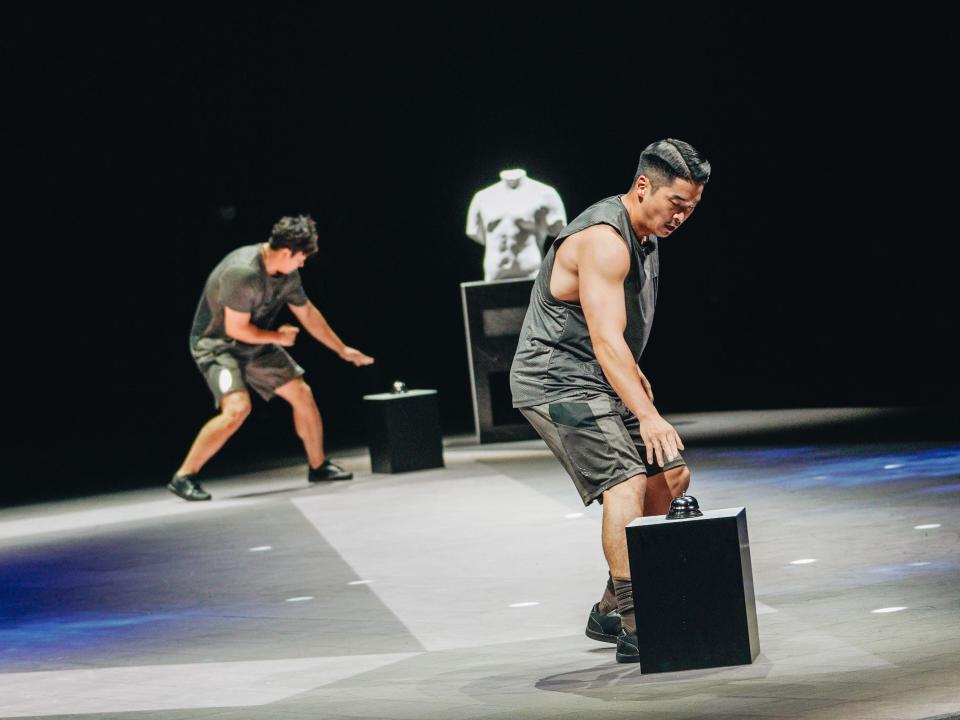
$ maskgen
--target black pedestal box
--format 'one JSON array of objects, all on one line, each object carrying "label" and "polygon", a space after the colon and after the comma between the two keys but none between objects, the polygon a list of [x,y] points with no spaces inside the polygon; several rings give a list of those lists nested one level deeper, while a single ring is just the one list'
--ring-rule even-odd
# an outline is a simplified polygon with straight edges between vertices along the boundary
[{"label": "black pedestal box", "polygon": [[529,303],[534,280],[527,279],[461,283],[461,289],[477,442],[481,444],[538,438],[537,433],[517,409],[513,408],[509,382],[509,372],[518,344],[521,327]]},{"label": "black pedestal box", "polygon": [[436,390],[410,390],[403,393],[386,393],[364,396],[370,457],[373,472],[384,473],[397,473],[432,468],[443,467],[442,440]]},{"label": "black pedestal box", "polygon": [[641,674],[735,665],[750,664],[760,653],[745,507],[703,512],[701,517],[670,520],[657,516],[637,519],[626,527],[627,541],[637,620]]}]

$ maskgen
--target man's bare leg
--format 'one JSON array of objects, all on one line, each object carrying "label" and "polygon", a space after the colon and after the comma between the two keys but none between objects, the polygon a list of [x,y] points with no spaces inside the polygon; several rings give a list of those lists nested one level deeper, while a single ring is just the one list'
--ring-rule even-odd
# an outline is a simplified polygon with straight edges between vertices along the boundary
[{"label": "man's bare leg", "polygon": [[647,488],[644,503],[644,516],[666,515],[669,510],[672,499],[681,495],[689,488],[691,474],[687,466],[681,466],[650,476],[647,480]]},{"label": "man's bare leg", "polygon": [[632,590],[630,586],[630,572],[626,541],[625,527],[634,519],[643,515],[644,499],[647,488],[647,477],[639,474],[603,492],[602,544],[605,556],[610,569],[620,611],[622,624],[628,633],[635,633],[635,618],[633,609]]},{"label": "man's bare leg", "polygon": [[[642,507],[642,516],[665,515],[669,510],[671,500],[683,494],[689,486],[691,474],[687,466],[682,466],[646,478],[646,491]],[[600,612],[606,613],[617,608],[615,594],[612,582],[613,571],[611,570],[603,597],[598,605]],[[606,550],[608,533],[613,533],[617,530],[611,518],[611,527],[607,526],[607,515],[605,510],[604,515],[604,546]],[[624,571],[629,575],[629,563]],[[630,518],[623,525],[627,524],[634,518]],[[611,537],[613,544],[617,542]]]},{"label": "man's bare leg", "polygon": [[199,432],[182,464],[174,476],[179,477],[196,474],[210,458],[218,452],[226,442],[239,428],[251,411],[250,397],[245,390],[224,395],[220,402],[221,413],[208,421]]},{"label": "man's bare leg", "polygon": [[633,520],[643,515],[644,499],[647,488],[647,478],[643,475],[638,475],[616,485],[603,493],[602,540],[604,553],[613,577],[629,577],[630,573],[626,544],[625,527]]},{"label": "man's bare leg", "polygon": [[323,446],[323,426],[321,416],[310,387],[302,378],[297,378],[276,389],[276,394],[289,402],[292,407],[295,428],[304,445],[310,468],[318,468],[325,461],[325,454]]}]

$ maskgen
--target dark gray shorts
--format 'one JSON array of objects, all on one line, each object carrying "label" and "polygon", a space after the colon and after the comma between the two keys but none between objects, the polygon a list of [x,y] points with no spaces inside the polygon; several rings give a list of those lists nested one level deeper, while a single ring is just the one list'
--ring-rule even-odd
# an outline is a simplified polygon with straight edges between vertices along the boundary
[{"label": "dark gray shorts", "polygon": [[603,395],[594,395],[587,397],[579,397],[520,409],[563,466],[573,481],[585,505],[601,497],[604,491],[636,475],[650,476],[686,464],[679,454],[663,466],[646,463],[646,450],[640,437],[638,420],[619,399]]},{"label": "dark gray shorts", "polygon": [[304,375],[304,371],[281,346],[274,344],[262,345],[253,353],[233,352],[224,346],[223,341],[209,341],[205,338],[199,341],[193,351],[194,358],[214,397],[215,406],[219,409],[222,398],[229,393],[254,389],[264,400],[269,401],[275,396],[275,390],[290,381]]}]

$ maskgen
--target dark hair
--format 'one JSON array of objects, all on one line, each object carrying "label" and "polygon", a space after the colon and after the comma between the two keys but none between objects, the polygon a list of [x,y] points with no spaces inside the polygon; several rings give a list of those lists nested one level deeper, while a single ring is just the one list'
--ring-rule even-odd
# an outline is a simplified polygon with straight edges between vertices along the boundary
[{"label": "dark hair", "polygon": [[672,184],[675,179],[679,178],[696,183],[708,183],[711,170],[710,163],[700,156],[699,152],[688,143],[677,139],[667,138],[650,144],[641,153],[637,171],[634,177],[633,184],[641,174],[645,176],[651,181],[651,193],[655,192],[660,187]]},{"label": "dark hair", "polygon": [[275,249],[287,248],[294,254],[301,252],[310,255],[316,252],[318,248],[317,242],[318,238],[315,221],[309,216],[300,215],[295,217],[289,216],[283,217],[273,226],[269,240],[270,248]]}]

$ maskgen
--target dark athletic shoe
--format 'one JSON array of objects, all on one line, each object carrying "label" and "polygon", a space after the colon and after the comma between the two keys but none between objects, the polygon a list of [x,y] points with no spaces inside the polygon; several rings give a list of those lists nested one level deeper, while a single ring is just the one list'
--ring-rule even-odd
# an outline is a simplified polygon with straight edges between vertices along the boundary
[{"label": "dark athletic shoe", "polygon": [[627,633],[624,629],[617,639],[616,661],[620,663],[634,663],[640,661],[637,633]]},{"label": "dark athletic shoe", "polygon": [[312,483],[324,481],[349,480],[353,478],[352,473],[327,460],[326,459],[322,465],[315,469],[310,469],[308,475],[308,481]]},{"label": "dark athletic shoe", "polygon": [[166,486],[170,491],[182,498],[189,501],[205,501],[211,499],[211,495],[204,490],[199,483],[195,481],[193,475],[179,476],[181,477],[174,476],[172,480]]},{"label": "dark athletic shoe", "polygon": [[599,611],[599,602],[591,608],[585,632],[586,636],[594,640],[616,644],[621,631],[621,616],[616,608],[605,615]]}]

